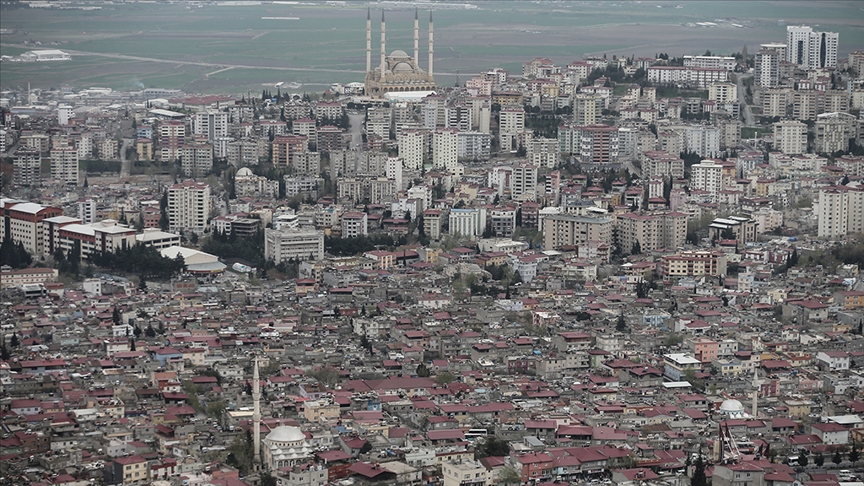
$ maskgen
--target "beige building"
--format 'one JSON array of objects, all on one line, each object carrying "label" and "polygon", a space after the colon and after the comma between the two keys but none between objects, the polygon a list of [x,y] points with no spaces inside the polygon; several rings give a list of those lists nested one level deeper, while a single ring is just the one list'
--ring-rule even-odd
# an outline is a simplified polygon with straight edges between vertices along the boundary
[{"label": "beige building", "polygon": [[799,121],[788,120],[774,123],[774,148],[778,151],[787,154],[801,154],[807,152],[807,125]]},{"label": "beige building", "polygon": [[661,271],[664,278],[673,277],[702,276],[726,276],[727,254],[719,252],[701,250],[699,251],[685,251],[677,254],[662,257],[661,264]]},{"label": "beige building", "polygon": [[708,90],[709,94],[709,99],[718,103],[734,103],[738,101],[737,85],[734,83],[715,83],[710,85]]},{"label": "beige building", "polygon": [[79,181],[79,162],[77,150],[71,147],[65,147],[63,148],[55,148],[51,150],[51,178],[68,185],[77,185]]},{"label": "beige building", "polygon": [[618,243],[624,253],[630,253],[637,241],[642,252],[657,250],[661,248],[674,249],[683,246],[686,240],[687,224],[687,215],[679,212],[671,212],[656,214],[643,214],[627,213],[619,215],[616,219],[616,226],[618,237]]},{"label": "beige building", "polygon": [[847,113],[837,112],[818,115],[815,125],[815,152],[830,154],[839,151],[845,151],[849,150],[849,140],[855,137],[857,130],[858,122],[854,116]]},{"label": "beige building", "polygon": [[210,188],[206,183],[200,183],[193,181],[186,181],[175,185],[168,189],[168,205],[167,209],[170,231],[175,232],[187,231],[202,232],[206,229],[211,209]]},{"label": "beige building", "polygon": [[590,217],[560,214],[546,216],[543,223],[544,239],[544,250],[555,250],[565,246],[573,246],[592,241],[598,241],[602,244],[611,245],[613,221],[611,216]]},{"label": "beige building", "polygon": [[723,181],[722,174],[723,166],[711,159],[706,159],[699,163],[691,166],[691,189],[704,190],[715,196],[723,189]]},{"label": "beige building", "polygon": [[833,186],[820,190],[819,199],[814,205],[818,220],[818,237],[834,237],[864,231],[864,189],[844,186]]},{"label": "beige building", "polygon": [[41,184],[41,154],[38,150],[26,149],[19,149],[14,153],[13,174],[13,185],[17,187],[27,187]]},{"label": "beige building", "polygon": [[499,142],[500,150],[504,152],[514,152],[518,150],[517,135],[525,129],[525,115],[524,108],[508,108],[502,109],[500,113],[499,130]]},{"label": "beige building", "polygon": [[478,461],[474,460],[472,461],[449,461],[445,462],[441,465],[441,469],[443,477],[443,486],[462,486],[466,485],[475,486],[490,486],[494,484],[496,477],[492,470],[488,470]]},{"label": "beige building", "polygon": [[336,422],[340,416],[340,409],[339,405],[327,399],[316,400],[308,401],[304,403],[304,417],[309,423],[332,422]]}]

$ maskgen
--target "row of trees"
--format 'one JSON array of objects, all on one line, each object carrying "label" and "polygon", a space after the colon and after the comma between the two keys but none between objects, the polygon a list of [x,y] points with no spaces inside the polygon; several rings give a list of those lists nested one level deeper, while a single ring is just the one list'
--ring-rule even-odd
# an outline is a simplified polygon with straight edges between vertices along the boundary
[{"label": "row of trees", "polygon": [[[96,266],[110,270],[139,275],[142,279],[151,277],[156,278],[169,278],[174,275],[185,271],[186,265],[181,255],[173,259],[164,257],[158,250],[150,246],[142,245],[135,245],[125,249],[120,249],[114,252],[97,252],[90,256],[90,261]],[[66,260],[71,263],[75,258]]]},{"label": "row of trees", "polygon": [[32,258],[21,242],[14,242],[8,232],[0,245],[0,265],[9,266],[16,269],[21,268],[26,268],[32,264]]}]

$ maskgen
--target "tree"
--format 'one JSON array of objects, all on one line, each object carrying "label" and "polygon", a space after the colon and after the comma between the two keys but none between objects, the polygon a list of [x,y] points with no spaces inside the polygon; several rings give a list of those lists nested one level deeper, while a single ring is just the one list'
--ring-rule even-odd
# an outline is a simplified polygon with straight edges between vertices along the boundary
[{"label": "tree", "polygon": [[277,479],[271,475],[269,471],[265,471],[260,474],[260,486],[277,486]]},{"label": "tree", "polygon": [[836,465],[839,465],[843,460],[840,449],[836,448],[832,460]]},{"label": "tree", "polygon": [[366,440],[360,450],[360,453],[363,454],[370,452],[373,448],[369,442],[367,441]]},{"label": "tree", "polygon": [[641,246],[640,242],[637,240],[633,245],[631,250],[631,254],[634,255],[638,255],[642,253]]},{"label": "tree", "polygon": [[130,351],[136,351],[136,346],[135,341],[134,339],[130,339]]},{"label": "tree", "polygon": [[20,345],[20,341],[17,335],[17,333],[13,333],[10,339],[10,347],[12,348],[16,348]]},{"label": "tree", "polygon": [[497,457],[501,457],[508,456],[510,452],[510,446],[509,442],[503,439],[500,439],[493,435],[487,437],[475,447],[475,459],[492,456]]},{"label": "tree", "polygon": [[626,321],[624,317],[623,313],[620,313],[617,319],[616,326],[616,331],[619,332],[624,332],[626,329]]},{"label": "tree", "polygon": [[793,248],[793,251],[788,260],[787,265],[789,267],[791,267],[797,265],[799,261],[799,255],[797,251],[797,248]]},{"label": "tree", "polygon": [[803,454],[801,454],[798,459],[798,463],[800,467],[805,467],[809,464],[809,460],[807,455]]},{"label": "tree", "polygon": [[858,461],[860,457],[860,453],[858,447],[858,443],[854,441],[853,440],[851,451],[850,449],[849,456],[849,460],[852,464],[854,467],[854,464]]},{"label": "tree", "polygon": [[705,465],[700,455],[697,459],[694,466],[693,474],[691,478],[691,486],[708,486],[707,478],[705,474]]},{"label": "tree", "polygon": [[455,381],[455,376],[451,372],[445,371],[436,375],[435,380],[437,384],[445,385]]},{"label": "tree", "polygon": [[429,370],[426,366],[426,365],[422,363],[418,365],[416,369],[416,373],[418,377],[427,377],[431,376],[431,374]]},{"label": "tree", "polygon": [[310,370],[306,372],[306,375],[314,378],[321,383],[329,387],[333,387],[338,382],[339,376],[338,371],[333,368],[328,366],[329,367],[323,367],[316,370]]},{"label": "tree", "polygon": [[169,227],[169,220],[167,211],[168,207],[168,198],[167,191],[162,194],[160,201],[160,217],[159,226],[163,231],[167,231]]},{"label": "tree", "polygon": [[144,332],[146,337],[150,338],[154,338],[156,336],[156,332],[151,325],[148,324],[148,325]]},{"label": "tree", "polygon": [[112,316],[112,320],[115,325],[120,325],[122,321],[122,317],[120,312],[116,305],[113,309]]},{"label": "tree", "polygon": [[825,459],[823,454],[824,453],[820,452],[815,456],[814,460],[814,464],[818,467],[822,467],[824,463]]},{"label": "tree", "polygon": [[510,466],[504,466],[499,473],[499,484],[506,486],[516,484],[521,484],[521,475],[519,471],[514,468]]}]

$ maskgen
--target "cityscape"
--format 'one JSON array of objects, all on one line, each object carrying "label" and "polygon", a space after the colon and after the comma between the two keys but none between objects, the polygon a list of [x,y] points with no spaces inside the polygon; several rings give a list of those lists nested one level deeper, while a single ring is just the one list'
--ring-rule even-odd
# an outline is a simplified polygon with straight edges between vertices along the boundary
[{"label": "cityscape", "polygon": [[[723,7],[712,2],[536,2],[3,1],[0,34],[0,300],[0,485],[77,486],[515,486],[864,486],[864,92],[864,12],[856,2],[770,3],[791,18],[692,15],[694,6]],[[250,55],[254,40],[298,35],[307,46]],[[592,20],[603,11],[623,8],[617,24]],[[804,9],[822,7],[826,16],[802,21]],[[134,24],[135,32],[117,34],[111,23]],[[590,34],[596,44],[571,44]],[[763,3],[739,2],[757,13]],[[245,29],[253,21],[276,27]],[[176,15],[177,24],[152,23]]]}]

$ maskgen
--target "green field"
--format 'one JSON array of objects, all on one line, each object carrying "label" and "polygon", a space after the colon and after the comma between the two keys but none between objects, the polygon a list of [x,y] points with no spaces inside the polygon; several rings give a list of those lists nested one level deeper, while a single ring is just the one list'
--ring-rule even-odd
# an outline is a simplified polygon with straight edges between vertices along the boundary
[{"label": "green field", "polygon": [[[15,32],[0,36],[0,54],[13,56],[31,48],[60,48],[73,52],[72,62],[28,64],[3,62],[0,86],[3,90],[23,87],[98,86],[126,89],[145,87],[179,88],[189,92],[257,92],[280,81],[301,83],[314,92],[333,82],[362,81],[365,68],[365,4],[350,4],[346,7],[311,5],[206,6],[199,8],[178,5],[132,4],[108,6],[96,11],[24,9],[5,9],[0,12],[0,28]],[[661,2],[651,1],[534,3],[517,1],[479,2],[476,10],[435,10],[436,78],[440,84],[449,84],[495,66],[519,73],[523,62],[542,55],[562,64],[589,54],[650,56],[662,51],[672,55],[738,52],[746,44],[752,54],[760,43],[785,40],[785,24],[804,23],[840,33],[840,57],[855,49],[864,49],[864,2]],[[413,51],[413,10],[408,4],[404,9],[387,11],[387,50]],[[379,12],[373,13],[373,65],[377,65],[379,49]],[[427,12],[421,13],[421,64],[426,66]],[[686,23],[713,22],[721,18],[744,26],[695,27]],[[266,20],[261,17],[299,17],[299,20]]]}]

